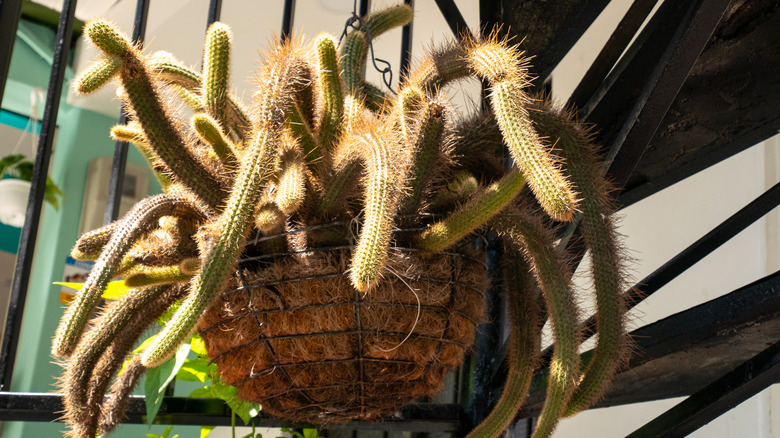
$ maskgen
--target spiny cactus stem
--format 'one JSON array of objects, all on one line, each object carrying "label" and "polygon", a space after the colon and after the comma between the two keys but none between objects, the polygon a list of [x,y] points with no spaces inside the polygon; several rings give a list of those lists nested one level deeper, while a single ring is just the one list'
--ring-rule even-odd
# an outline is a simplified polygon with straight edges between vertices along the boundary
[{"label": "spiny cactus stem", "polygon": [[221,23],[213,23],[207,31],[204,54],[203,88],[204,105],[209,116],[224,124],[229,82],[229,66],[232,35],[228,27]]},{"label": "spiny cactus stem", "polygon": [[67,395],[66,400],[69,406],[69,413],[74,421],[83,421],[87,413],[83,408],[87,403],[87,383],[91,378],[93,370],[106,349],[120,333],[124,331],[126,325],[140,313],[144,312],[149,303],[161,296],[169,287],[165,286],[146,289],[132,289],[98,318],[95,327],[88,332],[73,354],[63,378]]},{"label": "spiny cactus stem", "polygon": [[145,366],[152,367],[161,364],[174,354],[179,345],[193,332],[195,324],[213,297],[223,289],[229,274],[242,250],[249,228],[251,215],[263,189],[274,170],[274,159],[278,150],[278,132],[264,129],[254,139],[255,144],[242,156],[242,166],[223,214],[219,218],[217,227],[220,231],[208,253],[204,255],[205,260],[202,272],[191,280],[191,291],[152,344],[143,353],[142,360]]},{"label": "spiny cactus stem", "polygon": [[413,17],[413,10],[409,5],[401,4],[370,13],[365,19],[365,25],[370,33],[372,39],[376,38],[387,31],[409,24]]},{"label": "spiny cactus stem", "polygon": [[155,225],[157,219],[166,215],[186,215],[205,220],[204,214],[187,198],[170,194],[163,194],[147,198],[136,205],[121,221],[116,228],[75,300],[67,309],[56,332],[51,353],[56,357],[69,356],[75,347],[83,331],[90,313],[99,300],[105,286],[113,274],[124,255],[140,236],[151,227]]},{"label": "spiny cactus stem", "polygon": [[141,61],[135,58],[130,58],[120,71],[123,84],[137,116],[143,128],[145,134],[156,154],[167,167],[173,170],[178,177],[177,180],[198,195],[211,207],[216,207],[220,205],[224,196],[224,190],[220,188],[214,176],[186,150],[183,139],[177,130],[172,124],[162,105],[154,87],[142,66]]},{"label": "spiny cactus stem", "polygon": [[285,216],[275,202],[269,200],[263,201],[261,200],[255,212],[255,226],[262,232],[268,234],[281,229],[285,219]]},{"label": "spiny cactus stem", "polygon": [[[305,197],[306,177],[306,165],[299,150],[291,149],[282,154],[280,161],[280,167],[275,198],[275,202],[281,212],[286,215],[290,215],[296,211],[302,206]],[[298,144],[294,144],[295,148],[299,148]]]},{"label": "spiny cactus stem", "polygon": [[117,226],[117,222],[113,222],[97,229],[90,231],[84,233],[78,240],[71,252],[71,257],[77,260],[84,261],[91,261],[98,258],[105,245],[109,242],[114,231]]},{"label": "spiny cactus stem", "polygon": [[468,51],[468,59],[476,73],[490,82],[491,87],[490,100],[495,116],[511,155],[517,166],[522,169],[535,196],[546,212],[554,219],[560,221],[569,221],[576,211],[578,200],[569,181],[563,175],[560,167],[551,151],[545,147],[536,133],[528,117],[527,106],[529,99],[523,89],[527,82],[523,60],[520,52],[491,40],[477,44]]},{"label": "spiny cactus stem", "polygon": [[421,115],[413,145],[413,161],[411,173],[410,194],[404,199],[402,211],[406,213],[411,213],[419,207],[424,188],[431,178],[433,165],[440,150],[441,138],[443,126],[443,109],[438,103],[434,102],[427,106]]},{"label": "spiny cactus stem", "polygon": [[232,143],[222,130],[218,121],[206,114],[200,113],[194,115],[191,121],[193,128],[203,140],[210,144],[222,163],[231,169],[236,163],[236,149]]},{"label": "spiny cactus stem", "polygon": [[341,58],[342,76],[344,80],[345,89],[345,93],[357,99],[362,99],[362,71],[368,48],[367,40],[364,32],[360,31],[354,31],[347,36],[341,48]]},{"label": "spiny cactus stem", "polygon": [[[204,104],[194,97],[196,93],[200,91],[201,83],[201,77],[197,73],[182,65],[176,62],[156,59],[152,61],[151,66],[152,71],[156,73],[156,79],[166,83],[181,87],[184,92],[190,92],[182,97],[194,109],[200,110]],[[233,97],[228,95],[227,100],[227,105],[224,112],[228,125],[237,133],[241,140],[247,140],[251,126],[251,122],[244,109]]]},{"label": "spiny cactus stem", "polygon": [[304,120],[301,115],[300,110],[297,104],[292,107],[288,116],[288,125],[290,130],[298,140],[303,150],[308,165],[310,169],[315,170],[319,167],[322,162],[322,154],[315,138],[316,134],[312,128]]},{"label": "spiny cactus stem", "polygon": [[552,232],[543,226],[540,219],[530,217],[521,208],[510,208],[497,216],[490,224],[510,242],[522,249],[527,260],[531,265],[542,292],[550,317],[555,341],[553,358],[550,367],[546,400],[538,421],[534,438],[546,437],[550,435],[563,415],[580,376],[580,357],[578,351],[581,339],[578,324],[578,313],[571,290],[571,278],[568,267],[559,253],[555,250]]},{"label": "spiny cactus stem", "polygon": [[362,157],[366,171],[363,222],[354,251],[350,267],[350,279],[353,286],[360,291],[368,291],[381,277],[389,247],[394,216],[398,205],[398,189],[403,186],[404,164],[394,160],[389,149],[394,142],[389,138],[383,136],[376,130],[369,130],[359,137],[361,144],[358,148],[362,153]]},{"label": "spiny cactus stem", "polygon": [[301,60],[294,47],[286,45],[272,53],[260,80],[261,88],[258,94],[261,98],[257,105],[256,111],[258,122],[252,142],[242,156],[240,168],[223,212],[212,228],[219,231],[208,248],[204,248],[202,272],[190,282],[190,292],[155,340],[143,353],[142,360],[145,366],[150,367],[161,364],[174,354],[179,345],[194,331],[196,323],[214,296],[222,290],[244,244],[250,228],[251,216],[260,197],[276,167],[282,125],[296,91],[295,87],[299,84]]},{"label": "spiny cactus stem", "polygon": [[362,167],[358,161],[349,161],[340,168],[336,170],[333,176],[326,181],[324,193],[317,208],[317,216],[327,216],[335,212],[339,207],[343,206],[346,199],[345,195],[351,191],[354,187],[359,178]]},{"label": "spiny cactus stem", "polygon": [[480,194],[470,200],[458,210],[445,219],[434,224],[422,233],[418,242],[422,249],[437,252],[442,251],[461,240],[478,227],[484,224],[511,202],[525,185],[525,179],[523,175],[518,169],[514,168],[497,182],[488,187]]},{"label": "spiny cactus stem", "polygon": [[528,394],[532,379],[535,362],[540,350],[537,315],[536,286],[531,277],[528,266],[517,258],[511,256],[505,271],[512,277],[506,283],[506,301],[509,313],[511,331],[507,342],[509,369],[507,373],[507,380],[500,398],[491,412],[483,421],[470,432],[467,438],[498,438],[515,420],[516,416]]},{"label": "spiny cactus stem", "polygon": [[189,281],[194,275],[183,272],[180,266],[150,267],[137,266],[136,268],[125,274],[125,284],[130,287],[147,287],[157,285],[162,285]]},{"label": "spiny cactus stem", "polygon": [[113,431],[119,423],[124,417],[133,390],[146,370],[140,359],[140,355],[136,354],[130,361],[112,386],[110,395],[101,410],[99,420],[99,433],[104,436]]},{"label": "spiny cactus stem", "polygon": [[161,186],[166,192],[172,181],[168,175],[172,172],[157,156],[151,147],[142,130],[137,124],[131,124],[129,125],[117,125],[111,128],[111,137],[116,140],[133,143],[138,151],[143,155]]},{"label": "spiny cactus stem", "polygon": [[320,119],[319,134],[319,144],[327,150],[332,150],[334,144],[339,136],[343,113],[343,106],[344,102],[341,81],[339,73],[340,69],[335,42],[330,35],[321,35],[315,42],[319,71],[319,80],[323,106]]},{"label": "spiny cactus stem", "polygon": [[99,60],[79,75],[74,81],[76,85],[76,92],[83,94],[89,94],[97,90],[107,83],[118,71],[121,65],[120,59],[115,56],[109,56]]},{"label": "spiny cactus stem", "polygon": [[543,134],[559,139],[558,143],[567,158],[567,164],[571,177],[582,197],[583,235],[591,254],[591,270],[596,296],[598,341],[591,359],[585,371],[584,376],[570,402],[566,414],[571,415],[594,404],[602,394],[608,381],[614,374],[621,361],[626,341],[623,319],[622,284],[620,280],[622,271],[619,261],[619,250],[610,216],[612,209],[594,154],[594,148],[584,131],[564,114],[554,113],[549,109],[531,112],[532,119]]},{"label": "spiny cactus stem", "polygon": [[438,51],[433,55],[422,60],[419,66],[408,79],[408,83],[417,87],[429,93],[435,92],[449,82],[471,75],[473,72],[466,60],[465,51],[461,44],[453,44],[451,46]]}]

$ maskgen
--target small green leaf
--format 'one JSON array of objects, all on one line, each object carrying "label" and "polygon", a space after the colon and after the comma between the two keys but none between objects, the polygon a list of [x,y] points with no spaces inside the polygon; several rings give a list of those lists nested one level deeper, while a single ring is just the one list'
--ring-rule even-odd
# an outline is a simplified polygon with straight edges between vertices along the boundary
[{"label": "small green leaf", "polygon": [[147,370],[144,389],[147,415],[147,424],[152,425],[163,400],[167,386],[174,378],[183,364],[189,352],[190,348],[189,344],[184,344],[179,347],[176,355],[161,365]]},{"label": "small green leaf", "polygon": [[190,345],[191,345],[191,350],[197,355],[205,358],[208,354],[206,348],[205,343],[202,338],[199,334],[194,334],[192,337]]},{"label": "small green leaf", "polygon": [[188,396],[190,398],[212,398],[213,395],[211,390],[211,386],[206,386],[204,387],[198,388],[192,391]]},{"label": "small green leaf", "polygon": [[216,427],[214,426],[201,426],[200,433],[200,438],[204,438]]},{"label": "small green leaf", "polygon": [[205,382],[210,380],[210,368],[209,370],[210,363],[207,359],[198,358],[194,359],[186,359],[176,376],[177,380],[193,381],[200,382]]}]

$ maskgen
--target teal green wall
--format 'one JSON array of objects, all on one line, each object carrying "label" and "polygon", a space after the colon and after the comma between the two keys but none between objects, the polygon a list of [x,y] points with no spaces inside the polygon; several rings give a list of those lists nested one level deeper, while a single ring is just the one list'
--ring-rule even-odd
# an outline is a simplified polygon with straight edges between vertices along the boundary
[{"label": "teal green wall", "polygon": [[[57,122],[59,128],[57,142],[50,167],[50,176],[65,192],[66,198],[58,212],[48,205],[44,206],[24,314],[11,390],[22,392],[56,392],[56,378],[60,373],[60,367],[54,364],[49,354],[51,337],[63,312],[63,306],[59,301],[59,287],[51,284],[62,279],[65,259],[76,239],[89,160],[100,156],[113,155],[114,143],[108,136],[109,130],[117,121],[113,118],[68,105],[65,101],[67,88],[63,94]],[[19,33],[25,33],[23,38],[17,38],[3,104],[4,109],[27,115],[29,111],[29,93],[33,86],[47,89],[51,53],[55,36],[49,29],[22,21]],[[64,426],[60,423],[26,422],[5,422],[2,434],[3,438],[44,437],[62,436]],[[113,437],[144,437],[150,430],[144,425],[126,425],[116,432]],[[182,437],[198,436],[199,427],[176,426],[174,430]],[[144,159],[133,149],[128,160],[143,165]],[[2,239],[10,238],[8,229],[0,228]],[[151,431],[161,434],[164,427],[156,425]],[[152,191],[159,192],[159,187],[153,180]]]}]

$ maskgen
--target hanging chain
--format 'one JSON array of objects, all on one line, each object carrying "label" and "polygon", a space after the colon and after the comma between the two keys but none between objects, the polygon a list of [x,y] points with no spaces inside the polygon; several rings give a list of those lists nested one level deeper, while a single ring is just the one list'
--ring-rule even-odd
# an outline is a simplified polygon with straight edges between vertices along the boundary
[{"label": "hanging chain", "polygon": [[[374,51],[372,37],[370,31],[362,19],[357,13],[357,0],[354,0],[353,5],[353,9],[351,17],[347,19],[342,33],[339,39],[339,46],[350,29],[357,31],[364,31],[368,42],[372,63],[376,71],[382,74],[382,80],[389,91],[394,94],[397,94],[392,88],[393,73],[391,68],[391,64],[387,61],[376,57]],[[385,67],[380,67],[378,63],[383,65]]]}]

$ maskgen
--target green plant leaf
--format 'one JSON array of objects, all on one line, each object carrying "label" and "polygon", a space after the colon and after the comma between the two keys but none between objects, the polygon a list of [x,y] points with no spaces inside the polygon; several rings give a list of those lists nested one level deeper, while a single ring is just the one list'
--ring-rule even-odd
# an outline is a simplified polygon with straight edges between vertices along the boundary
[{"label": "green plant leaf", "polygon": [[199,358],[193,359],[186,359],[184,363],[176,375],[176,379],[179,380],[201,382],[206,382],[211,380],[211,374],[210,363],[207,359]]},{"label": "green plant leaf", "polygon": [[212,395],[211,386],[207,386],[199,388],[198,388],[192,391],[188,396],[190,398],[212,398]]},{"label": "green plant leaf", "polygon": [[184,344],[179,347],[176,355],[161,365],[147,370],[144,389],[147,415],[146,421],[148,425],[152,424],[158,412],[164,397],[167,386],[174,378],[183,364],[189,352],[190,348],[190,344]]},{"label": "green plant leaf", "polygon": [[164,430],[163,435],[160,435],[152,433],[147,433],[146,436],[150,438],[176,438],[179,436],[178,434],[173,436],[174,437],[170,437],[170,433],[172,432],[173,426],[169,426]]},{"label": "green plant leaf", "polygon": [[200,433],[200,438],[204,438],[208,435],[209,435],[211,431],[216,427],[214,426],[201,426]]},{"label": "green plant leaf", "polygon": [[208,354],[206,348],[205,343],[200,335],[196,333],[192,337],[190,345],[191,345],[191,350],[196,354],[201,357],[206,358]]},{"label": "green plant leaf", "polygon": [[17,154],[15,155],[10,155],[3,157],[0,161],[0,177],[1,177],[10,171],[12,176],[16,176],[17,172],[13,171],[14,166],[25,159],[25,155]]}]

